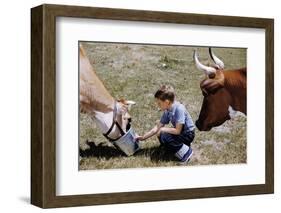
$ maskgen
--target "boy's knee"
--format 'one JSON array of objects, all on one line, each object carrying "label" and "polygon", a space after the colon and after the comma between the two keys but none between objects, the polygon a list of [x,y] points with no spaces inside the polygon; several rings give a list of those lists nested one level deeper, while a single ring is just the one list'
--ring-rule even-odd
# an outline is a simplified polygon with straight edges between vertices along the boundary
[{"label": "boy's knee", "polygon": [[171,139],[171,135],[169,133],[161,132],[160,131],[159,138],[160,142],[162,143],[166,143],[170,141]]}]

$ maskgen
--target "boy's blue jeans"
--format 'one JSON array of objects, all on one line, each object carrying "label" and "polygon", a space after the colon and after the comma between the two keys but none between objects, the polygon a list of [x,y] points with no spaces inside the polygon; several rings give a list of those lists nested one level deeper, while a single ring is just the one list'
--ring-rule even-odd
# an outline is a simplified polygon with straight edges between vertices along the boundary
[{"label": "boy's blue jeans", "polygon": [[174,135],[169,133],[161,132],[159,137],[158,138],[162,146],[163,145],[166,149],[166,150],[170,152],[175,153],[185,144],[188,146],[190,146],[190,145],[193,140],[195,136],[195,135],[194,131],[190,131],[188,132],[184,132],[179,135]]}]

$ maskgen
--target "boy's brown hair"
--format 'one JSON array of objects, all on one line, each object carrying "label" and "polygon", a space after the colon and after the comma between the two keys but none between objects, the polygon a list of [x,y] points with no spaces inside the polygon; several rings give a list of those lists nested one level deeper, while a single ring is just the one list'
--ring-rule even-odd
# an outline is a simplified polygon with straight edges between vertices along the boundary
[{"label": "boy's brown hair", "polygon": [[168,100],[172,102],[174,102],[175,96],[174,88],[172,86],[166,85],[164,85],[160,87],[161,88],[157,90],[154,96],[156,98],[161,100],[162,101]]}]

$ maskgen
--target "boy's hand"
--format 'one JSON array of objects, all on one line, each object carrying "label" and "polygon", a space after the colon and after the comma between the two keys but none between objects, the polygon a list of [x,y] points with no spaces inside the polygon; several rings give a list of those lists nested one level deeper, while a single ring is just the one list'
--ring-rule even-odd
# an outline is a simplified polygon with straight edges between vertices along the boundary
[{"label": "boy's hand", "polygon": [[144,137],[142,136],[137,135],[135,138],[135,140],[139,140],[140,141],[144,140]]}]

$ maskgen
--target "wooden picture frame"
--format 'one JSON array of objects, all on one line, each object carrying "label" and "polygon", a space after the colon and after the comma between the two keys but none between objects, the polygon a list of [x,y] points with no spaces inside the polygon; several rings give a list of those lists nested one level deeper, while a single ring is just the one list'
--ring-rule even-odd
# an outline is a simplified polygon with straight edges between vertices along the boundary
[{"label": "wooden picture frame", "polygon": [[[270,19],[226,16],[192,14],[148,11],[73,6],[57,5],[42,5],[31,9],[31,204],[44,208],[122,203],[172,200],[198,198],[204,198],[226,196],[248,195],[274,193],[274,187],[274,74],[274,20]],[[152,191],[140,191],[116,193],[112,193],[60,196],[56,196],[56,65],[56,17],[63,17],[84,18],[152,22],[202,25],[255,28],[264,29],[266,37],[265,57],[266,65],[266,114],[265,127],[266,125],[265,148],[265,184],[261,184],[199,188],[162,190]]]}]

